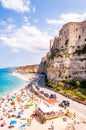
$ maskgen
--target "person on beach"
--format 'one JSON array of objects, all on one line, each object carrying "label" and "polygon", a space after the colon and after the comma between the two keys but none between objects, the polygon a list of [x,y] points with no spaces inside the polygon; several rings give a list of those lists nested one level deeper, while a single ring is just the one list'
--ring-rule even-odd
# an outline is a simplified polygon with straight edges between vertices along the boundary
[{"label": "person on beach", "polygon": [[52,120],[51,126],[52,130],[54,130],[54,125]]},{"label": "person on beach", "polygon": [[32,118],[30,117],[28,120],[29,124],[31,125]]},{"label": "person on beach", "polygon": [[74,120],[76,117],[76,113],[74,112],[72,119]]}]

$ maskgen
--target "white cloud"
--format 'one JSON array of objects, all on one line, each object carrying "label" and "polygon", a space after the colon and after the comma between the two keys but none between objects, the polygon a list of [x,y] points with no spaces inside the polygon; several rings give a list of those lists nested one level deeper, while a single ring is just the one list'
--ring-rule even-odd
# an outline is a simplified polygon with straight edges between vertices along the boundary
[{"label": "white cloud", "polygon": [[10,16],[7,20],[8,23],[13,23],[14,21]]},{"label": "white cloud", "polygon": [[66,14],[62,14],[61,17],[65,22],[73,21],[71,22],[75,21],[75,22],[84,20],[85,18],[86,20],[86,13],[81,14],[75,13],[70,13]]},{"label": "white cloud", "polygon": [[34,19],[34,22],[36,23],[40,22],[36,19]]},{"label": "white cloud", "polygon": [[31,24],[29,22],[29,18],[25,16],[24,17],[24,23],[29,24]]},{"label": "white cloud", "polygon": [[0,0],[0,2],[2,6],[2,7],[13,10],[17,12],[23,12],[21,13],[25,12],[29,12],[30,10],[30,0]]},{"label": "white cloud", "polygon": [[11,50],[13,51],[11,52],[17,53],[21,52],[17,49],[15,48]]},{"label": "white cloud", "polygon": [[8,31],[7,35],[5,34],[2,35],[2,33],[0,39],[2,43],[11,47],[14,49],[16,48],[17,49],[23,49],[29,51],[37,52],[42,51],[47,51],[49,48],[49,42],[51,38],[51,36],[50,36],[46,33],[41,32],[40,30],[33,26],[32,27],[29,23],[27,24],[26,24],[20,27],[21,28],[16,28],[15,30],[11,30],[11,26],[10,28],[10,32]]},{"label": "white cloud", "polygon": [[34,6],[32,9],[33,13],[37,12],[36,11],[36,8]]},{"label": "white cloud", "polygon": [[11,24],[7,26],[7,31],[12,31],[16,26],[13,24]]},{"label": "white cloud", "polygon": [[1,20],[0,23],[0,25],[5,26],[6,25],[6,21]]},{"label": "white cloud", "polygon": [[6,21],[2,20],[0,20],[0,25],[5,26],[7,26],[9,24],[13,24],[14,22],[14,21],[10,16]]},{"label": "white cloud", "polygon": [[50,24],[63,24],[65,22],[62,20],[57,20],[53,19],[55,20],[47,19],[47,23]]},{"label": "white cloud", "polygon": [[59,20],[55,19],[51,20],[53,19],[48,19],[45,21],[49,24],[61,25],[66,23],[69,22],[75,22],[84,21],[82,20],[86,19],[86,13],[81,14],[75,13],[68,13],[66,14],[62,14],[60,15],[60,19]]},{"label": "white cloud", "polygon": [[21,58],[19,61],[19,62],[23,63],[24,61],[25,60]]},{"label": "white cloud", "polygon": [[56,37],[57,36],[59,35],[59,30],[55,29],[54,28],[53,33]]}]

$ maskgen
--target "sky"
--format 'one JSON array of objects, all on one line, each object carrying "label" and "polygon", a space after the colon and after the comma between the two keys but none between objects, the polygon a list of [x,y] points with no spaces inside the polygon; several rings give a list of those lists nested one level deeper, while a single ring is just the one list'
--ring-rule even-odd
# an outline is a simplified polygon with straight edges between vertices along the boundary
[{"label": "sky", "polygon": [[0,68],[6,67],[19,66],[37,64],[41,63],[41,59],[49,50],[50,39],[55,38],[53,37],[58,36],[59,32],[59,31],[65,23],[70,22],[77,22],[81,21],[86,20],[86,0],[0,0]]}]

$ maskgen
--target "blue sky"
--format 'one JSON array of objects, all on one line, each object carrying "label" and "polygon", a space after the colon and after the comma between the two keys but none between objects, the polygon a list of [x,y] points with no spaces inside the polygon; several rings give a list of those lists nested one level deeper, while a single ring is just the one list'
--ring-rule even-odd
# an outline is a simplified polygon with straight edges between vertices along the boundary
[{"label": "blue sky", "polygon": [[37,0],[0,0],[0,68],[4,67],[17,66],[25,65],[38,64],[40,63],[41,59],[49,50],[49,45],[50,39],[51,39],[56,36],[58,36],[58,32],[65,23],[72,21],[81,21],[86,20],[86,0]]}]

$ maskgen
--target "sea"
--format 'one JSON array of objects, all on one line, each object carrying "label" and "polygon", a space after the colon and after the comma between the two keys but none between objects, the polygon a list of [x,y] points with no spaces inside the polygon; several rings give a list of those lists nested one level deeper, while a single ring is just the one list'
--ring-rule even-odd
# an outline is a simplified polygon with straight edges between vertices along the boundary
[{"label": "sea", "polygon": [[16,68],[2,68],[4,69],[0,69],[0,96],[5,96],[5,95],[15,91],[16,90],[21,87],[25,86],[26,85],[26,81],[20,78],[13,75],[12,74],[13,70],[14,72]]}]

